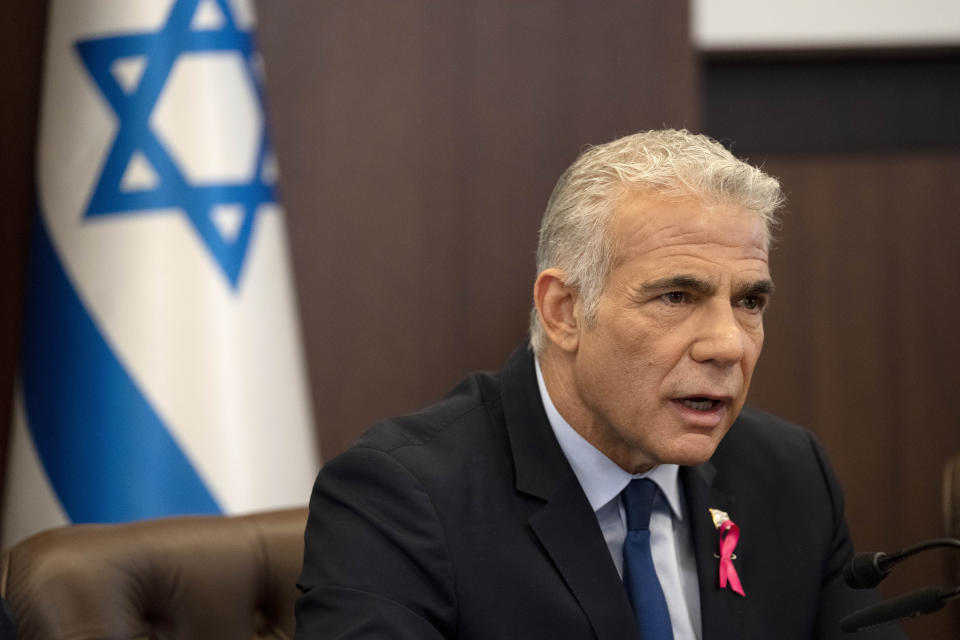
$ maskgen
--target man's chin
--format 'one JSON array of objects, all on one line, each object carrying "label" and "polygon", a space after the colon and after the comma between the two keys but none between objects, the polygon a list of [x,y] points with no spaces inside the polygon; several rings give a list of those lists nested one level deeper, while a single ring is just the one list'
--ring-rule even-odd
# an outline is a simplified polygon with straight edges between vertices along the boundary
[{"label": "man's chin", "polygon": [[707,462],[713,455],[721,440],[702,435],[688,436],[683,437],[682,441],[678,443],[662,457],[661,463],[676,464],[683,466],[696,466]]}]

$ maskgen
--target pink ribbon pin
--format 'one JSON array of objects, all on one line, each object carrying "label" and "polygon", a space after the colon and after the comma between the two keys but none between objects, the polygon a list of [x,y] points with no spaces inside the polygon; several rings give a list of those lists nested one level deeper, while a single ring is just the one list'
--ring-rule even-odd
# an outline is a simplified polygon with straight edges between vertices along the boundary
[{"label": "pink ribbon pin", "polygon": [[729,581],[730,589],[742,596],[746,596],[733,563],[733,552],[739,540],[739,528],[732,520],[726,520],[719,525],[720,540],[719,545],[720,554],[719,573],[719,584],[721,588],[725,588]]}]

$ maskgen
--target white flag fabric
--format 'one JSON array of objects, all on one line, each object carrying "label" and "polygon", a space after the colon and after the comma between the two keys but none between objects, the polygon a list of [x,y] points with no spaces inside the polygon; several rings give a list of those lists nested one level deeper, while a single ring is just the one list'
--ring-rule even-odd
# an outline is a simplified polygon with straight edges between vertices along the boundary
[{"label": "white flag fabric", "polygon": [[263,65],[255,48],[251,2],[233,0],[54,0],[50,6],[38,154],[37,212],[32,230],[25,322],[5,490],[3,543],[8,545],[42,528],[73,522],[111,522],[189,513],[239,513],[306,504],[318,465],[282,212],[275,199],[276,161],[268,139],[263,106]]}]

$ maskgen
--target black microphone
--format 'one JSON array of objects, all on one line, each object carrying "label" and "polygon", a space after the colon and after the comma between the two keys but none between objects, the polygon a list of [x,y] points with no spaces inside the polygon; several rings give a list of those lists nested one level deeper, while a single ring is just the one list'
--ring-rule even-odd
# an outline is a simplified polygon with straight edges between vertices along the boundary
[{"label": "black microphone", "polygon": [[896,560],[891,559],[891,555],[881,552],[864,552],[856,554],[849,564],[844,569],[844,579],[847,585],[856,589],[866,589],[875,587],[887,576]]},{"label": "black microphone", "polygon": [[944,606],[945,602],[960,595],[960,588],[946,589],[931,586],[912,591],[897,597],[866,607],[847,616],[840,621],[840,630],[848,633],[853,632],[869,627],[896,621],[904,618],[913,617],[939,610]]},{"label": "black microphone", "polygon": [[922,551],[934,548],[945,547],[960,548],[960,540],[944,538],[925,541],[894,554],[888,554],[881,552],[871,552],[857,553],[844,570],[844,579],[847,585],[855,589],[863,589],[875,587],[887,576],[894,565],[902,560]]}]

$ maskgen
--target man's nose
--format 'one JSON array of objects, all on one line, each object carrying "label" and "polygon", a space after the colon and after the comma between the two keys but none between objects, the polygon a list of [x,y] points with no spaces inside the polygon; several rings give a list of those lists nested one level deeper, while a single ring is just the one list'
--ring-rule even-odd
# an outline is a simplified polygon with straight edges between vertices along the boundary
[{"label": "man's nose", "polygon": [[738,321],[734,309],[729,302],[717,301],[717,303],[708,305],[704,308],[697,336],[691,348],[692,358],[699,362],[709,362],[726,366],[737,363],[744,357],[746,336],[744,329]]}]

